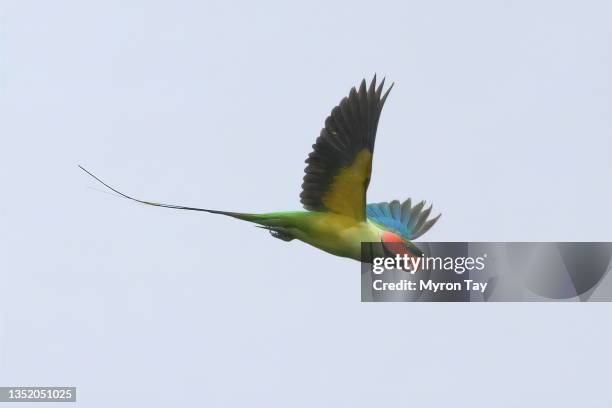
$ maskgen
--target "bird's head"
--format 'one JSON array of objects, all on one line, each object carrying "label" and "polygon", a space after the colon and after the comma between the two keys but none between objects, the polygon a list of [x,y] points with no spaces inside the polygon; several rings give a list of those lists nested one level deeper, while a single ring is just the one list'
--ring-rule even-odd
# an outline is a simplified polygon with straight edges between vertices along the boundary
[{"label": "bird's head", "polygon": [[408,240],[395,233],[388,231],[382,232],[381,240],[385,249],[394,255],[398,254],[402,255],[406,254],[411,257],[420,257],[423,255],[423,251],[418,248],[415,244]]}]

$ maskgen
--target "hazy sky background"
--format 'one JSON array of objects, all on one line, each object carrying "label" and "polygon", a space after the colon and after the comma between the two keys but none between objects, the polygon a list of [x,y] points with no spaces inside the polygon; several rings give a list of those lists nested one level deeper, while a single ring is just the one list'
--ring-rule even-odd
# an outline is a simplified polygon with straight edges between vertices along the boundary
[{"label": "hazy sky background", "polygon": [[370,195],[371,201],[411,198],[431,200],[444,215],[424,240],[612,241],[612,2],[575,1],[269,2],[0,1],[0,181],[3,193],[0,221],[0,386],[77,385],[79,406],[328,407],[402,406],[427,407],[611,406],[610,379],[612,333],[611,304],[360,304],[359,263],[325,254],[298,242],[284,243],[247,224],[217,216],[140,206],[90,189],[97,186],[76,168],[82,163],[109,182],[140,198],[245,212],[298,209],[303,163],[330,110],[360,79],[378,73],[397,83],[381,116]]}]

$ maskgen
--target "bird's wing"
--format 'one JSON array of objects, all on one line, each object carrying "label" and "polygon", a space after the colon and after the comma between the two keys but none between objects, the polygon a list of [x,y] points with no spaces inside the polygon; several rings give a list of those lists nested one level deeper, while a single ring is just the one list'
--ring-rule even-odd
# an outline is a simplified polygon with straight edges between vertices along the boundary
[{"label": "bird's wing", "polygon": [[350,92],[331,112],[306,161],[307,165],[300,195],[304,208],[313,211],[327,211],[351,217],[359,221],[365,220],[366,193],[369,183],[377,127],[383,105],[393,85],[382,95],[384,80],[376,88],[376,75],[368,87],[363,79],[358,91],[353,87]]},{"label": "bird's wing", "polygon": [[389,203],[385,202],[380,203],[368,204],[366,210],[368,219],[385,229],[389,230],[399,235],[408,240],[413,240],[421,236],[431,228],[439,218],[441,214],[432,219],[428,219],[431,213],[432,206],[424,210],[425,204],[424,200],[412,207],[411,199],[408,199],[402,203],[396,200]]}]

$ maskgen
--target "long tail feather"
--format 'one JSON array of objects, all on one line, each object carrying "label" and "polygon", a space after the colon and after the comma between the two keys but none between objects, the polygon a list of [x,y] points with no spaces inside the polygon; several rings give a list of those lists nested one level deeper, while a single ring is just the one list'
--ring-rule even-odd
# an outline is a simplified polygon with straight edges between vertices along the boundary
[{"label": "long tail feather", "polygon": [[114,188],[106,183],[79,164],[78,167],[98,182],[110,190],[122,197],[139,203],[159,207],[182,210],[198,211],[224,215],[243,220],[257,222],[259,217],[257,214],[252,214],[232,212],[224,211],[177,205],[160,203],[138,199],[128,195]]}]

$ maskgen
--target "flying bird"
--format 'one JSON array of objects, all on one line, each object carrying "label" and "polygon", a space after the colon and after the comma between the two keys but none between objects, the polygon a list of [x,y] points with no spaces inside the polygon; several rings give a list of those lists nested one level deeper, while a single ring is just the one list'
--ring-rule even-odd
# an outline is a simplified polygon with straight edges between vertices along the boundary
[{"label": "flying bird", "polygon": [[402,253],[417,257],[422,255],[422,251],[412,242],[430,229],[440,217],[430,218],[432,207],[425,208],[424,200],[413,205],[411,200],[366,204],[366,195],[370,180],[377,128],[382,109],[392,88],[393,84],[383,94],[384,78],[377,87],[375,75],[369,85],[363,80],[357,90],[354,86],[350,91],[330,113],[307,159],[300,200],[306,211],[295,211],[264,213],[242,213],[166,204],[137,199],[121,192],[107,184],[83,167],[78,166],[84,171],[106,187],[123,197],[146,205],[183,210],[200,211],[227,216],[254,223],[270,232],[273,237],[286,241],[297,239],[331,254],[362,261],[361,242],[387,243],[394,253]]}]

